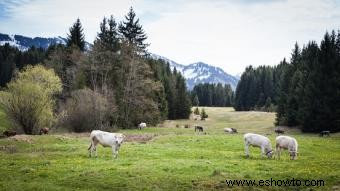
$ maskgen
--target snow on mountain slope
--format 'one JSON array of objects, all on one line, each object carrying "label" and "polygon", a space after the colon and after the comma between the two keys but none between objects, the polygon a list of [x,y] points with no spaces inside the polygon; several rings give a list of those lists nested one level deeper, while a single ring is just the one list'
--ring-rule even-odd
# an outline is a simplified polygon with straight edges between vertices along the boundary
[{"label": "snow on mountain slope", "polygon": [[233,90],[234,89],[235,90],[238,82],[239,80],[238,78],[227,73],[222,70],[221,68],[212,66],[202,62],[192,63],[194,64],[185,65],[179,64],[167,58],[155,54],[151,54],[151,57],[155,59],[161,59],[170,64],[171,69],[176,68],[177,71],[181,72],[184,77],[185,77],[188,89],[191,90],[196,84],[203,83],[212,83],[216,84],[219,83],[226,84],[230,84]]},{"label": "snow on mountain slope", "polygon": [[[56,44],[66,44],[66,38],[60,37],[60,36],[52,38],[48,38],[36,37],[35,38],[27,37],[20,35],[12,35],[4,34],[0,33],[0,45],[5,45],[3,44],[9,43],[11,46],[16,47],[21,51],[25,51],[32,47],[32,46],[39,47],[46,49],[51,45]],[[86,41],[85,46],[86,50],[90,49],[92,45]]]}]

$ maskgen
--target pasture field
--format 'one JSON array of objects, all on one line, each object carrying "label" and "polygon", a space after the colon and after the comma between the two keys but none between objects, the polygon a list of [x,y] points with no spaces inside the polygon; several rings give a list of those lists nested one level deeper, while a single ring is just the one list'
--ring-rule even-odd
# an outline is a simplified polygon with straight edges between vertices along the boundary
[{"label": "pasture field", "polygon": [[[288,130],[287,134],[296,138],[299,144],[299,151],[298,160],[290,161],[287,151],[283,154],[280,160],[261,158],[259,148],[251,148],[250,153],[251,157],[247,159],[244,153],[243,133],[250,132],[269,135],[273,148],[275,138],[273,122],[275,117],[275,113],[253,112],[234,112],[232,108],[206,108],[209,118],[205,121],[183,120],[167,121],[159,127],[149,127],[142,130],[120,130],[127,135],[127,141],[122,145],[118,159],[113,159],[109,148],[98,147],[98,158],[89,158],[87,150],[89,143],[89,133],[73,133],[53,132],[49,135],[35,136],[18,135],[14,137],[0,139],[0,190],[7,190],[340,190],[340,134],[332,134],[331,137],[321,138],[314,134],[303,134],[296,130]],[[269,186],[258,187],[246,186],[228,186],[225,180],[271,180],[286,180],[286,178],[304,180],[324,180],[324,186],[314,187],[293,186],[289,187]],[[199,124],[205,127],[206,134],[196,134],[193,128],[183,128],[185,124],[195,125]],[[233,127],[239,130],[238,134],[226,135],[222,129],[226,127]]]}]

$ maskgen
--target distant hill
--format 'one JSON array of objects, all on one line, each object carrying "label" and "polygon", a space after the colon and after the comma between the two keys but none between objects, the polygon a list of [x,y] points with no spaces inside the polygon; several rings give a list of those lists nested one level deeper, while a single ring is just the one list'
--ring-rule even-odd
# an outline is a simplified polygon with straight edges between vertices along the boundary
[{"label": "distant hill", "polygon": [[188,89],[191,90],[196,84],[203,83],[215,83],[230,84],[233,90],[234,89],[235,91],[239,78],[231,75],[222,70],[221,68],[217,67],[201,62],[193,63],[188,65],[184,65],[176,63],[176,62],[162,56],[157,55],[155,54],[150,55],[155,59],[159,59],[163,60],[168,63],[169,63],[172,71],[175,67],[177,71],[181,72],[184,77],[185,77]]}]

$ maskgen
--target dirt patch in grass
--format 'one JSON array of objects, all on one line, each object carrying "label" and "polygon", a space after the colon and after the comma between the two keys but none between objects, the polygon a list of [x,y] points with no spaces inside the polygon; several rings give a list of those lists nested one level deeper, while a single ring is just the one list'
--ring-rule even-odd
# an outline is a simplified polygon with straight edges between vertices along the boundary
[{"label": "dirt patch in grass", "polygon": [[90,136],[90,132],[76,133],[72,132],[70,133],[65,133],[58,135],[56,135],[56,137],[60,137],[61,136],[69,138],[75,138],[88,137]]},{"label": "dirt patch in grass", "polygon": [[141,134],[138,134],[134,135],[127,135],[125,139],[126,142],[134,142],[145,143],[153,139],[156,135],[152,134],[147,134],[139,135]]},{"label": "dirt patch in grass", "polygon": [[33,143],[32,135],[16,135],[12,137],[7,138],[10,140],[19,141],[21,141],[29,143]]}]

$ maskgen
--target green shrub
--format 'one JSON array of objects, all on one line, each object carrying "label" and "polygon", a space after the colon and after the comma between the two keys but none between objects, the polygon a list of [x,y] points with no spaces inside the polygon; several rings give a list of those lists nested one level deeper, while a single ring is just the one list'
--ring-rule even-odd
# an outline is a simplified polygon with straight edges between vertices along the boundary
[{"label": "green shrub", "polygon": [[4,91],[0,92],[0,103],[12,123],[14,127],[18,126],[27,134],[37,134],[40,128],[45,127],[49,127],[54,123],[55,119],[53,111],[55,104],[53,97],[55,94],[61,92],[62,86],[60,78],[54,73],[53,69],[47,69],[40,65],[35,66],[27,66],[23,71],[18,73],[17,77],[8,84],[8,88]]}]

